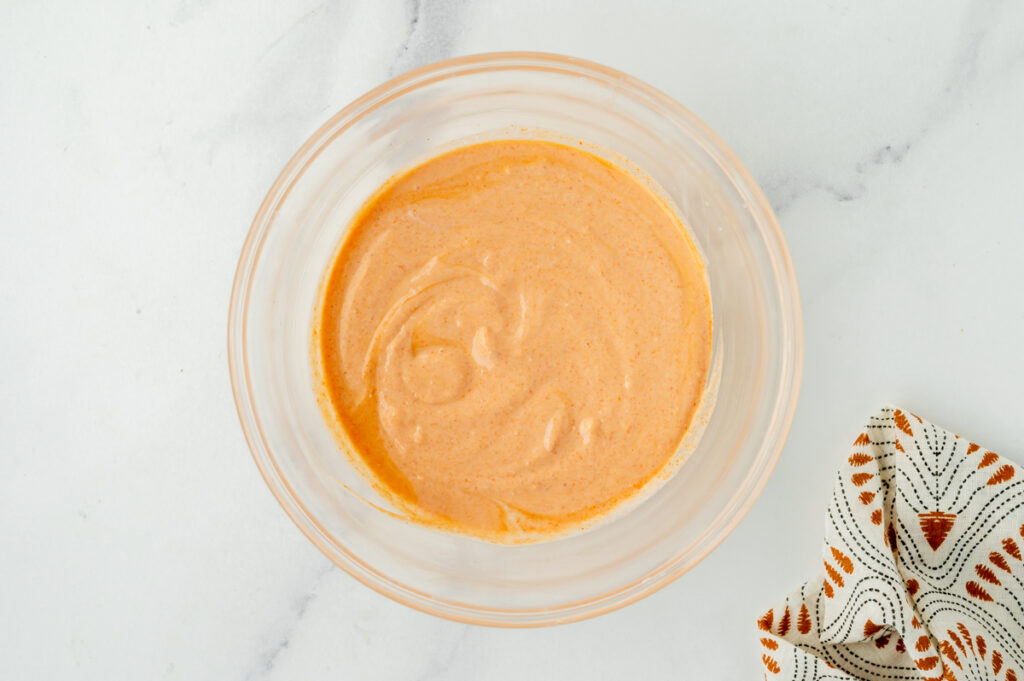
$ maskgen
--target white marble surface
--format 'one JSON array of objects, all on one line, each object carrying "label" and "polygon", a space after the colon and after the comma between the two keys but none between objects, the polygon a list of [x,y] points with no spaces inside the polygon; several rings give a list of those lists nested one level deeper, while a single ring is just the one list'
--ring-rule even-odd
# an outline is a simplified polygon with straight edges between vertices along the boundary
[{"label": "white marble surface", "polygon": [[[4,678],[268,679],[741,679],[761,676],[752,617],[816,569],[824,508],[837,462],[870,409],[892,400],[1024,462],[1024,358],[1024,170],[1024,2],[906,0],[902,2],[552,2],[186,0],[179,2],[14,2],[0,10],[0,458],[0,667]],[[625,610],[583,623],[545,630],[501,631],[445,622],[392,603],[330,566],[281,512],[253,466],[234,413],[224,356],[227,303],[236,258],[260,199],[292,152],[329,115],[390,75],[443,57],[506,48],[554,51],[590,58],[634,74],[678,98],[716,129],[746,162],[779,212],[801,282],[806,324],[805,380],[793,432],[772,481],[746,521],[709,559],[667,589]]]}]

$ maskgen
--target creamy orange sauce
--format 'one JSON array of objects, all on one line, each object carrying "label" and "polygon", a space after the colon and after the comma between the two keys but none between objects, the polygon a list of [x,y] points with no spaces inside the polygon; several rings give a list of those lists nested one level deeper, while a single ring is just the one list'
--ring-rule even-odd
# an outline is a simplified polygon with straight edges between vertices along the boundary
[{"label": "creamy orange sauce", "polygon": [[711,350],[711,306],[702,260],[674,213],[637,178],[588,152],[547,141],[509,140],[463,147],[432,159],[392,179],[362,207],[326,276],[314,339],[323,386],[322,406],[377,487],[414,520],[498,541],[537,539],[582,527],[640,490],[672,459],[697,410],[708,375]]}]

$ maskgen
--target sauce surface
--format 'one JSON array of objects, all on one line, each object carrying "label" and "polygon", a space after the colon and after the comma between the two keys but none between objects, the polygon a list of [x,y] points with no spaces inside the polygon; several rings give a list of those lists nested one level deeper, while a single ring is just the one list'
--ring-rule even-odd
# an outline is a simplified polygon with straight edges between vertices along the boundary
[{"label": "sauce surface", "polygon": [[376,485],[414,520],[502,542],[541,538],[581,527],[641,489],[672,459],[697,410],[708,375],[711,351],[711,306],[702,260],[673,212],[636,177],[588,152],[545,141],[509,140],[458,148],[396,176],[362,207],[327,274],[313,339],[322,382],[321,404],[329,421],[340,427]]}]

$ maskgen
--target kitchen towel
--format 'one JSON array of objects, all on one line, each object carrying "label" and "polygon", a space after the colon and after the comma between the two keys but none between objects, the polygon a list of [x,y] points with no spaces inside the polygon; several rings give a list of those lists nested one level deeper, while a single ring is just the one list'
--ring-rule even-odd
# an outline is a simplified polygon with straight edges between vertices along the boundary
[{"label": "kitchen towel", "polygon": [[1024,681],[1024,470],[985,448],[928,422],[909,411],[891,407],[870,418],[840,470],[827,515],[822,571],[758,620],[764,677],[773,680],[977,680]]}]

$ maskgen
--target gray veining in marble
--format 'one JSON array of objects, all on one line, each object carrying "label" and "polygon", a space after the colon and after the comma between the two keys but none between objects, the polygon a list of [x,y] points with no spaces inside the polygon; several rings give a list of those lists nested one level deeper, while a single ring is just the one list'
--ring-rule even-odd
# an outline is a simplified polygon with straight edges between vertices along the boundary
[{"label": "gray veining in marble", "polygon": [[463,29],[464,14],[467,4],[467,0],[407,0],[408,18],[406,32],[396,51],[396,55],[389,68],[389,73],[393,76],[430,63],[454,56],[456,42]]}]

